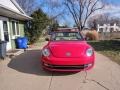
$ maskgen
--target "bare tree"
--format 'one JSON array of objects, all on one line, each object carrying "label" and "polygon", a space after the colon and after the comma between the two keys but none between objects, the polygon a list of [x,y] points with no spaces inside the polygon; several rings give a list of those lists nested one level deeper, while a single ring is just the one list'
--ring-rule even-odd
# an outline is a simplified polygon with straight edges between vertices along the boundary
[{"label": "bare tree", "polygon": [[89,18],[88,22],[87,23],[90,29],[91,28],[97,29],[97,25],[100,24],[100,25],[107,24],[111,24],[112,25],[116,23],[119,27],[120,25],[120,18],[116,17],[110,17],[112,16],[108,13],[103,13],[105,14],[97,15],[92,16],[94,17]]},{"label": "bare tree", "polygon": [[77,27],[78,27],[79,31],[82,31],[84,28],[89,17],[98,10],[103,9],[104,5],[102,4],[101,0],[65,0],[65,2],[64,3],[68,10],[71,14],[74,20]]},{"label": "bare tree", "polygon": [[37,8],[38,8],[38,6],[36,2],[36,0],[16,0],[22,9],[29,15]]},{"label": "bare tree", "polygon": [[53,21],[54,21],[62,17],[63,17],[65,12],[63,11],[66,11],[60,8],[63,6],[61,0],[44,0],[44,2],[46,6],[48,15],[52,22]]},{"label": "bare tree", "polygon": [[103,14],[98,14],[93,16],[88,19],[87,23],[89,27],[90,28],[97,29],[97,25],[100,24],[100,25],[107,24],[109,23],[110,25],[111,19],[110,14],[109,13],[105,13]]}]

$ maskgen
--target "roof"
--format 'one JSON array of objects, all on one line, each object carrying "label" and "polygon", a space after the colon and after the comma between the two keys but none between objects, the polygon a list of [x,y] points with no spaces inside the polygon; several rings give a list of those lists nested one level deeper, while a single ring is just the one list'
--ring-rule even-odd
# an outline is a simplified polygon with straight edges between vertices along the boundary
[{"label": "roof", "polygon": [[18,9],[21,13],[26,14],[19,5],[16,1],[17,0],[11,0],[11,1]]},{"label": "roof", "polygon": [[17,0],[0,0],[0,13],[1,11],[0,15],[3,16],[10,17],[15,19],[24,20],[28,20],[33,19],[27,15],[20,7],[16,1]]}]

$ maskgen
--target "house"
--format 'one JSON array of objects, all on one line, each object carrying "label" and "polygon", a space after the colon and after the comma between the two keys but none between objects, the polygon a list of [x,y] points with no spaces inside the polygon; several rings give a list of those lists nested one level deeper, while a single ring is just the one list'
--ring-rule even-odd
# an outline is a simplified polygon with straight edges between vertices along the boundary
[{"label": "house", "polygon": [[26,20],[30,20],[32,18],[30,17],[23,11],[15,0],[0,0],[0,40],[3,41],[7,41],[7,51],[10,50],[14,49],[16,48],[15,41],[16,38],[22,36],[20,37],[24,36],[24,23]]},{"label": "house", "polygon": [[106,33],[104,32],[109,32],[107,33],[112,32],[119,32],[120,31],[120,27],[116,25],[118,24],[114,23],[114,25],[106,24],[102,25],[102,26],[98,24],[98,26],[97,31],[102,33],[102,32]]}]

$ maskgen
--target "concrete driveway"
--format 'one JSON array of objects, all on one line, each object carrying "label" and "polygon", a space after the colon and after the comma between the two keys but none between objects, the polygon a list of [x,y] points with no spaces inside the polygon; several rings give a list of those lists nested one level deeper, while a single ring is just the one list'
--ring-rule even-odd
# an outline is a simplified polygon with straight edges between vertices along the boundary
[{"label": "concrete driveway", "polygon": [[77,73],[55,73],[43,71],[40,65],[41,65],[39,59],[40,61],[40,56],[41,52],[39,49],[35,49],[33,50],[29,50],[23,54],[20,55],[16,57],[11,60],[10,59],[0,62],[0,90],[120,90],[120,66],[110,60],[106,57],[100,54],[96,53],[96,60],[95,67],[91,70],[86,72],[84,71]]}]

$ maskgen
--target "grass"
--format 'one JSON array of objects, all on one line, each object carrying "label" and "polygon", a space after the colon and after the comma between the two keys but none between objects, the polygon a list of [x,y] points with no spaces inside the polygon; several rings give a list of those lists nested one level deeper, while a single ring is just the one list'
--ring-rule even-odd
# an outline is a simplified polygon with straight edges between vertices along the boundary
[{"label": "grass", "polygon": [[92,45],[95,50],[100,53],[108,57],[112,60],[116,62],[120,65],[120,41],[116,40],[110,40],[106,41],[88,41],[89,44]]}]

